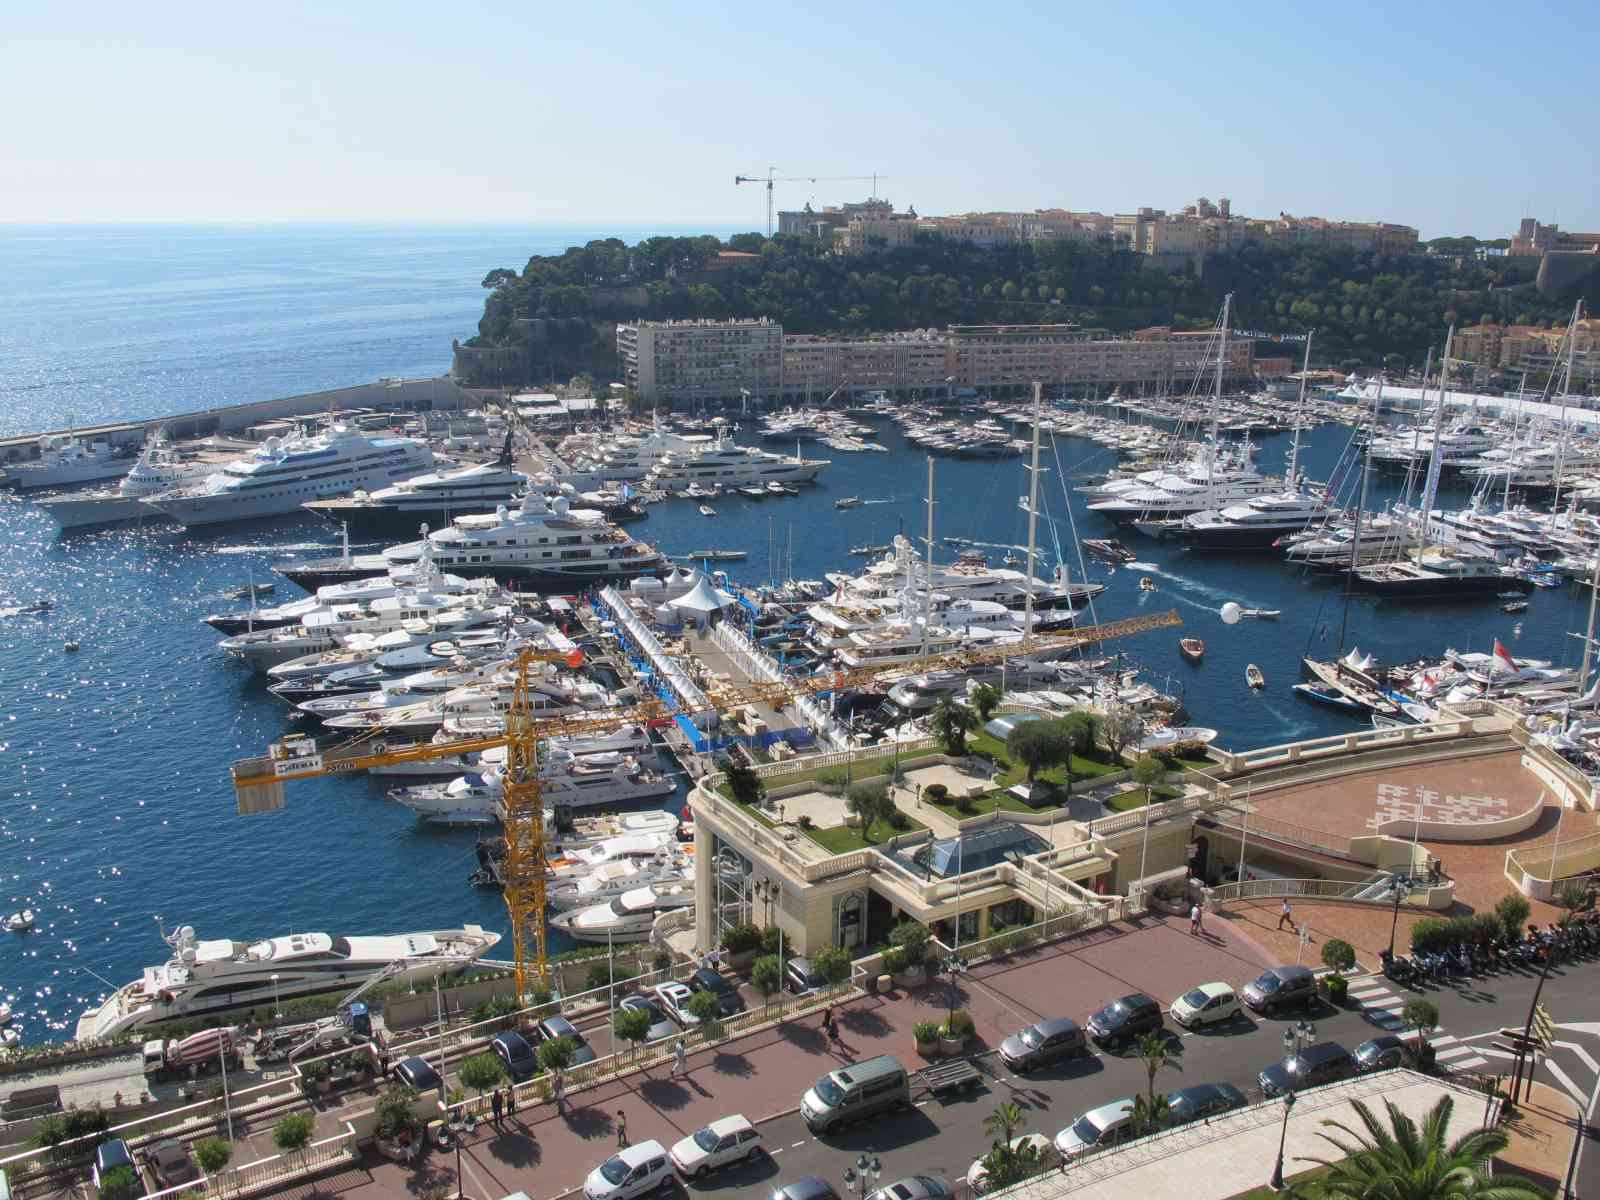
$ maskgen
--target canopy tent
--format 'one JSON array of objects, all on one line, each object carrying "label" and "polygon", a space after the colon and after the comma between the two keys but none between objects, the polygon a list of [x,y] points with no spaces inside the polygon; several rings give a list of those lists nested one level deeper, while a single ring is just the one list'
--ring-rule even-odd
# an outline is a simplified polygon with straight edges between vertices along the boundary
[{"label": "canopy tent", "polygon": [[670,607],[691,614],[697,614],[703,617],[729,606],[734,602],[734,598],[730,595],[712,587],[707,578],[703,574],[688,592],[667,602]]}]

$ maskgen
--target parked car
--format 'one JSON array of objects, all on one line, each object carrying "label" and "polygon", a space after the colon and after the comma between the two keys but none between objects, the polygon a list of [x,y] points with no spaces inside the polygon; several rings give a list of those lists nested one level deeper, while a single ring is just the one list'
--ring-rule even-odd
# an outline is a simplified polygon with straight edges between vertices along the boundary
[{"label": "parked car", "polygon": [[1267,1015],[1293,1007],[1304,1007],[1317,1001],[1317,990],[1315,976],[1309,968],[1301,966],[1280,966],[1269,969],[1243,988],[1240,997],[1249,1009]]},{"label": "parked car", "polygon": [[807,1176],[789,1183],[781,1185],[769,1195],[768,1200],[840,1200],[839,1196],[827,1180],[819,1176]]},{"label": "parked car", "polygon": [[688,1011],[687,1005],[693,994],[687,985],[677,982],[668,982],[653,986],[653,993],[662,1008],[678,1026],[684,1029],[690,1029],[700,1024],[700,1020]]},{"label": "parked car", "polygon": [[1053,1143],[1057,1154],[1064,1160],[1115,1144],[1131,1131],[1134,1100],[1130,1098],[1099,1106],[1082,1115],[1079,1119],[1057,1134]]},{"label": "parked car", "polygon": [[820,989],[826,986],[826,980],[816,969],[811,959],[803,956],[796,956],[788,961],[785,969],[784,984],[788,991],[797,994],[802,994]]},{"label": "parked car", "polygon": [[146,1158],[152,1174],[159,1185],[163,1188],[175,1187],[196,1180],[198,1176],[198,1170],[185,1144],[179,1139],[166,1139],[157,1143],[146,1152]]},{"label": "parked car", "polygon": [[491,1050],[501,1062],[513,1082],[520,1083],[532,1078],[539,1070],[536,1052],[527,1039],[517,1032],[504,1032],[491,1039]]},{"label": "parked car", "polygon": [[869,1193],[868,1200],[950,1200],[954,1195],[954,1189],[944,1177],[929,1175],[918,1175],[901,1179]]},{"label": "parked car", "polygon": [[802,1096],[799,1108],[802,1117],[813,1132],[823,1134],[848,1124],[912,1105],[908,1075],[903,1064],[892,1055],[881,1055],[863,1061],[849,1064],[825,1074]]},{"label": "parked car", "polygon": [[709,992],[717,997],[722,1016],[731,1016],[745,1011],[746,1006],[736,987],[719,972],[711,968],[699,968],[688,978],[687,985],[692,992]]},{"label": "parked car", "polygon": [[1192,1029],[1229,1020],[1240,1014],[1240,1004],[1232,986],[1220,981],[1202,984],[1190,990],[1173,1002],[1170,1011],[1172,1018],[1181,1026]]},{"label": "parked car", "polygon": [[670,1152],[672,1163],[685,1178],[698,1178],[717,1168],[733,1163],[748,1161],[762,1149],[761,1135],[743,1115],[732,1115],[715,1121],[675,1144]]},{"label": "parked car", "polygon": [[417,1091],[422,1093],[439,1089],[442,1085],[442,1080],[437,1070],[422,1057],[412,1057],[403,1060],[394,1066],[393,1073],[398,1080]]},{"label": "parked car", "polygon": [[1398,1035],[1386,1034],[1366,1041],[1356,1048],[1352,1056],[1358,1073],[1367,1073],[1404,1066],[1412,1055],[1412,1049],[1406,1041]]},{"label": "parked car", "polygon": [[1186,1087],[1168,1095],[1168,1122],[1174,1126],[1208,1118],[1247,1105],[1247,1098],[1239,1089],[1228,1083],[1207,1083]]},{"label": "parked car", "polygon": [[[1026,1148],[1036,1156],[1035,1160],[1042,1170],[1057,1165],[1059,1157],[1050,1138],[1043,1134],[1031,1133],[1012,1138],[1008,1145],[1013,1152],[1021,1152]],[[987,1183],[990,1172],[985,1162],[986,1154],[973,1162],[966,1175],[966,1182],[975,1195],[982,1195],[987,1189]]]},{"label": "parked car", "polygon": [[1279,1095],[1293,1088],[1297,1090],[1338,1081],[1356,1073],[1356,1064],[1349,1051],[1336,1042],[1320,1042],[1304,1048],[1298,1055],[1292,1055],[1272,1064],[1260,1072],[1258,1082],[1264,1094],[1270,1097]]},{"label": "parked car", "polygon": [[100,1188],[103,1178],[112,1171],[125,1167],[134,1172],[137,1179],[137,1171],[128,1144],[124,1139],[116,1138],[101,1143],[95,1150],[91,1174],[95,1188]]},{"label": "parked car", "polygon": [[642,995],[630,995],[621,1000],[619,1006],[624,1009],[634,1009],[646,1012],[651,1022],[647,1036],[647,1041],[653,1041],[672,1036],[677,1032],[677,1028],[665,1013],[661,1006],[649,997]]},{"label": "parked car", "polygon": [[1094,1013],[1087,1022],[1088,1033],[1098,1042],[1109,1044],[1125,1043],[1145,1033],[1161,1029],[1163,1025],[1163,1013],[1159,1003],[1144,993],[1134,993],[1120,998]]},{"label": "parked car", "polygon": [[584,1184],[586,1200],[633,1200],[668,1184],[673,1178],[669,1157],[659,1141],[649,1140],[631,1145],[617,1152],[589,1173]]},{"label": "parked car", "polygon": [[1003,1040],[999,1048],[999,1054],[1003,1062],[1013,1070],[1023,1072],[1066,1058],[1078,1057],[1089,1053],[1087,1040],[1082,1029],[1071,1019],[1057,1018],[1036,1023]]},{"label": "parked car", "polygon": [[571,1021],[558,1015],[542,1019],[534,1029],[540,1043],[566,1038],[573,1044],[574,1049],[572,1065],[578,1065],[595,1060],[598,1056]]}]

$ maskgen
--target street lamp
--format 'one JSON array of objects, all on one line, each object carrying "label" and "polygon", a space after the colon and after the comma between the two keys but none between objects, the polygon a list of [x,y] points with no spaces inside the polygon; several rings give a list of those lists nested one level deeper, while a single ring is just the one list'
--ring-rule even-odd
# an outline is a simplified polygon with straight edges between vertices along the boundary
[{"label": "street lamp", "polygon": [[864,1198],[882,1171],[881,1162],[876,1155],[869,1156],[864,1150],[857,1158],[854,1168],[846,1167],[843,1176],[847,1189]]},{"label": "street lamp", "polygon": [[274,989],[274,1015],[275,1019],[282,1019],[282,1013],[279,992],[279,975],[275,973],[270,976]]},{"label": "street lamp", "polygon": [[1394,906],[1388,950],[1384,960],[1386,966],[1393,958],[1397,928],[1398,914],[1402,898],[1408,895],[1410,890],[1410,881],[1408,876],[1395,875],[1391,881],[1391,888],[1393,895]]},{"label": "street lamp", "polygon": [[765,907],[765,925],[770,925],[772,921],[772,909],[780,893],[780,886],[774,879],[764,878],[755,882],[752,886],[752,894],[755,899],[761,901]]},{"label": "street lamp", "polygon": [[1289,1089],[1285,1093],[1284,1112],[1280,1136],[1280,1142],[1274,1171],[1270,1184],[1271,1190],[1280,1191],[1284,1188],[1283,1169],[1288,1117],[1295,1103],[1295,1088],[1299,1066],[1298,1056],[1301,1050],[1315,1039],[1316,1034],[1315,1025],[1302,1020],[1292,1028],[1284,1030],[1282,1037],[1286,1054],[1285,1069]]},{"label": "street lamp", "polygon": [[[953,1015],[957,1002],[957,981],[958,977],[967,973],[969,964],[967,960],[957,955],[951,954],[942,961],[942,968],[947,975],[949,992],[948,999],[949,1018],[953,1020]],[[954,920],[959,921],[959,914]]]}]

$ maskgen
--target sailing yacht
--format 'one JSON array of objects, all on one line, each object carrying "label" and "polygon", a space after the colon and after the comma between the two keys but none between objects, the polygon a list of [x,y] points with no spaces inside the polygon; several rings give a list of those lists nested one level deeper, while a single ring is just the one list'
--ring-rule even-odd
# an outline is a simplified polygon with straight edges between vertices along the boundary
[{"label": "sailing yacht", "polygon": [[335,422],[326,432],[269,439],[254,451],[196,483],[187,483],[149,497],[146,502],[188,527],[193,527],[291,513],[308,501],[364,489],[373,490],[426,471],[434,464],[433,452],[419,440],[391,437],[370,438],[359,430]]}]

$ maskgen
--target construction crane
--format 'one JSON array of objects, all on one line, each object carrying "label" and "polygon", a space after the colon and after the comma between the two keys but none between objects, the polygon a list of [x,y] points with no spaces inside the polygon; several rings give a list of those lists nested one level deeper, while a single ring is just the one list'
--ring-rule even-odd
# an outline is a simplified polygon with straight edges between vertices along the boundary
[{"label": "construction crane", "polygon": [[[673,715],[663,700],[648,700],[623,708],[556,716],[535,716],[529,704],[528,673],[533,663],[553,661],[581,666],[581,656],[527,649],[516,658],[516,682],[503,734],[380,750],[363,739],[324,746],[307,737],[288,738],[273,745],[266,755],[236,761],[231,773],[241,814],[281,809],[284,782],[349,773],[373,767],[452,757],[507,746],[507,765],[501,804],[507,850],[501,868],[513,944],[518,1002],[525,1002],[532,980],[547,981],[545,901],[547,863],[537,759],[539,742],[553,738],[598,735],[632,723],[659,724]],[[968,669],[1018,657],[1065,650],[1183,624],[1176,610],[1080,628],[1032,635],[1010,645],[959,649],[919,660],[820,673],[803,679],[730,685],[709,690],[710,712],[721,713],[753,703],[777,710],[808,696],[871,684],[895,673]]]},{"label": "construction crane", "polygon": [[843,177],[775,177],[775,168],[769,167],[768,175],[764,177],[751,177],[736,175],[736,185],[749,182],[766,184],[766,207],[767,211],[766,230],[767,236],[771,238],[773,231],[774,207],[774,183],[779,182],[855,182],[871,180],[873,185],[872,196],[876,197],[877,185],[879,180],[885,177],[875,173],[869,176]]}]

